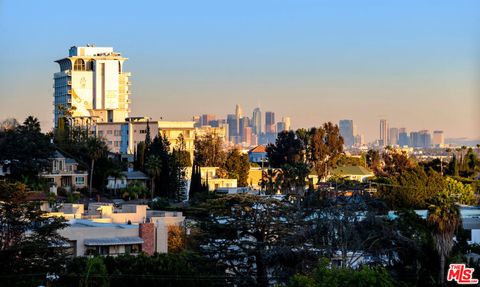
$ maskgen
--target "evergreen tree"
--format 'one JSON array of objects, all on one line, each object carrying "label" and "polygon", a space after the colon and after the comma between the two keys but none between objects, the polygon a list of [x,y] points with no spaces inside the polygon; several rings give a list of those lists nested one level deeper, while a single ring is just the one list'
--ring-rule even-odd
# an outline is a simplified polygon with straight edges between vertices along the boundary
[{"label": "evergreen tree", "polygon": [[147,151],[150,147],[152,142],[151,139],[150,131],[149,120],[147,120],[146,130],[145,141],[146,149]]}]

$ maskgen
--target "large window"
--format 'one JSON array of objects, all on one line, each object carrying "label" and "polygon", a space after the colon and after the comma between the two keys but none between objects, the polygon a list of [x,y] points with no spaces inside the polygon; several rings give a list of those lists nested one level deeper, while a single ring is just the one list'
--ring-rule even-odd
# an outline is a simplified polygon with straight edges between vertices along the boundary
[{"label": "large window", "polygon": [[86,69],[86,65],[84,60],[82,59],[77,59],[75,62],[74,66],[74,70],[81,71],[85,71]]}]

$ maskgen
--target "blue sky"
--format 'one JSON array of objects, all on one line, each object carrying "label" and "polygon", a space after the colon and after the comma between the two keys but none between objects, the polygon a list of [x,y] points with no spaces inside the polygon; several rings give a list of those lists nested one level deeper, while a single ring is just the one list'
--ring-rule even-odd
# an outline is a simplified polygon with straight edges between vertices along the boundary
[{"label": "blue sky", "polygon": [[112,46],[129,59],[125,69],[132,72],[132,114],[175,120],[189,120],[193,114],[212,113],[221,116],[233,112],[236,103],[241,104],[249,115],[257,104],[264,110],[276,110],[277,118],[290,115],[294,127],[308,127],[345,118],[353,119],[369,141],[378,137],[378,119],[387,118],[395,127],[406,127],[410,130],[425,129],[443,129],[448,137],[480,138],[480,1],[305,1],[77,1],[40,1],[0,0],[0,119],[13,116],[21,119],[30,114],[38,115],[46,129],[52,126],[52,74],[59,69],[53,61],[66,56],[70,46],[91,43],[101,46]]}]

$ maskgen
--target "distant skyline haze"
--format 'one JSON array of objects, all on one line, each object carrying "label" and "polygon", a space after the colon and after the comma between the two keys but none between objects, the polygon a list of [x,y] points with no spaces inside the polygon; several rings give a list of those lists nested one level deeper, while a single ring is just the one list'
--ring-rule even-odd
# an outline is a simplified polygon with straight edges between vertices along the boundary
[{"label": "distant skyline haze", "polygon": [[191,120],[194,115],[215,114],[218,119],[235,113],[235,104],[241,105],[244,115],[250,116],[259,103],[263,117],[266,111],[274,111],[277,119],[287,116],[291,118],[293,128],[318,126],[327,121],[337,124],[340,119],[351,119],[368,142],[379,139],[379,119],[387,119],[390,127],[412,130],[443,130],[446,138],[480,139],[480,1],[312,1],[308,0],[288,1],[83,1],[79,2],[4,0],[0,2],[0,120],[13,116],[21,123],[29,114],[38,117],[44,130],[53,128],[53,74],[59,70],[56,60],[66,57],[70,46],[92,44],[111,47],[129,59],[123,69],[132,73],[131,116],[143,115],[166,120]]}]

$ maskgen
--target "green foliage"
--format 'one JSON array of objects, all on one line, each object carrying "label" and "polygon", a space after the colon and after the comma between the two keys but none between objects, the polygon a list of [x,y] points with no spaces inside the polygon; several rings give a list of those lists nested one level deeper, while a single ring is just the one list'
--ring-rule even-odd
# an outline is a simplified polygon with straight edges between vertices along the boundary
[{"label": "green foliage", "polygon": [[246,194],[230,195],[211,200],[200,206],[194,220],[198,223],[199,232],[196,239],[199,243],[199,248],[206,257],[226,265],[235,276],[235,282],[240,285],[253,284],[263,286],[267,285],[268,270],[274,268],[276,274],[283,276],[287,274],[288,267],[297,263],[293,251],[287,247],[289,241],[295,233],[295,223],[302,222],[290,204],[273,199]]},{"label": "green foliage", "polygon": [[305,148],[304,144],[301,139],[297,138],[295,132],[291,131],[284,131],[279,133],[277,138],[275,144],[268,144],[266,148],[267,156],[271,167],[279,168],[287,164],[292,165],[296,163],[304,161],[304,152]]},{"label": "green foliage", "polygon": [[148,189],[144,185],[136,183],[135,183],[128,185],[122,196],[124,200],[129,200],[141,198],[145,198],[147,197],[149,193]]},{"label": "green foliage", "polygon": [[[194,253],[188,252],[178,252],[180,253],[157,254],[150,256],[142,254],[137,256],[129,255],[123,255],[116,257],[95,257],[89,259],[85,257],[78,257],[71,260],[67,265],[63,274],[61,274],[58,286],[223,286],[228,284],[222,276],[224,272],[220,265],[216,264],[201,257]],[[87,267],[91,267],[90,273]]]},{"label": "green foliage", "polygon": [[409,208],[417,208],[421,209],[427,207],[430,200],[440,191],[444,188],[445,182],[443,177],[438,173],[432,170],[426,172],[420,167],[418,166],[412,169],[404,170],[391,176],[380,178],[376,181],[380,183],[378,190],[378,196],[384,200],[392,209]]},{"label": "green foliage", "polygon": [[446,178],[446,182],[445,186],[444,191],[450,197],[454,198],[457,203],[467,205],[477,205],[478,200],[471,186],[472,185],[464,184],[452,178]]},{"label": "green foliage", "polygon": [[396,286],[396,284],[384,268],[373,268],[364,266],[356,270],[348,268],[341,268],[331,267],[328,260],[323,259],[320,262],[318,267],[309,275],[296,275],[292,277],[288,285],[290,287],[330,287],[353,286],[365,287],[370,286],[376,286],[391,287]]},{"label": "green foliage", "polygon": [[220,137],[213,134],[208,134],[200,137],[196,137],[194,142],[195,148],[194,156],[195,160],[199,166],[204,167],[220,167],[224,163],[226,155],[223,149],[223,143]]},{"label": "green foliage", "polygon": [[[435,196],[432,204],[428,208],[427,222],[433,227],[434,231],[435,246],[439,256],[440,256],[440,269],[438,282],[443,285],[445,278],[445,261],[453,247],[453,241],[454,233],[461,224],[460,210],[456,204],[454,198],[448,192],[448,188]],[[452,182],[451,184],[455,185],[457,184]]]},{"label": "green foliage", "polygon": [[50,163],[49,159],[54,151],[54,147],[50,142],[49,137],[41,132],[40,125],[37,119],[30,116],[25,120],[23,124],[18,126],[14,129],[4,131],[0,131],[0,162],[7,162],[10,168],[11,173],[10,177],[16,180],[21,180],[31,184],[38,181],[38,174],[43,170],[50,168]]},{"label": "green foliage", "polygon": [[227,173],[227,177],[237,179],[237,186],[242,187],[249,186],[247,181],[250,168],[250,164],[248,159],[248,155],[239,153],[241,152],[237,149],[231,149],[227,154],[226,160],[223,166]]},{"label": "green foliage", "polygon": [[319,128],[312,128],[310,131],[310,141],[307,148],[308,159],[312,164],[319,178],[319,180],[329,175],[330,171],[336,167],[338,160],[343,153],[343,139],[340,134],[338,126],[329,122],[323,124],[323,126]]},{"label": "green foliage", "polygon": [[[59,217],[49,218],[45,217],[43,212],[39,210],[35,203],[26,201],[26,196],[25,185],[17,183],[0,182],[0,267],[0,285],[5,286],[34,286],[39,284],[36,279],[28,276],[30,274],[45,274],[48,272],[56,272],[61,269],[66,256],[63,248],[59,247],[63,245],[65,239],[58,234],[58,231],[66,226],[65,220]],[[45,278],[37,278],[39,281]]]}]

